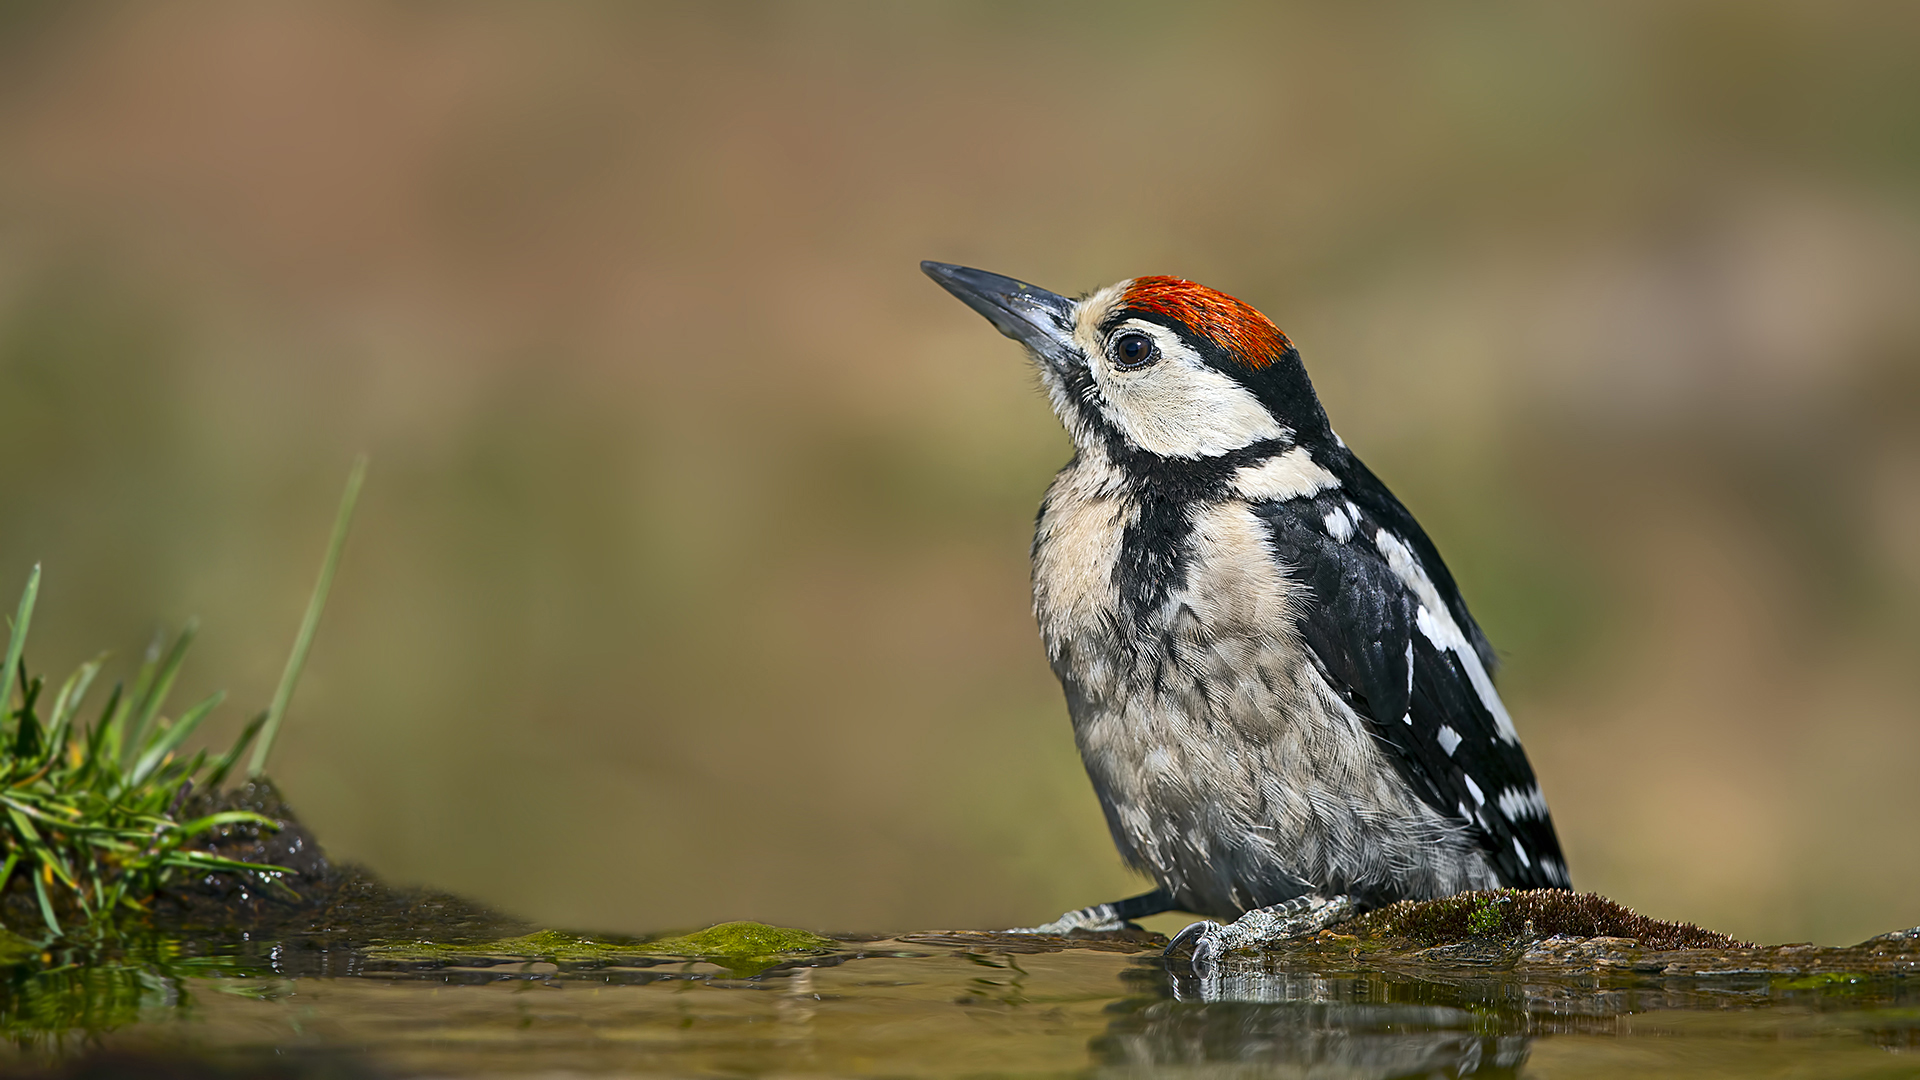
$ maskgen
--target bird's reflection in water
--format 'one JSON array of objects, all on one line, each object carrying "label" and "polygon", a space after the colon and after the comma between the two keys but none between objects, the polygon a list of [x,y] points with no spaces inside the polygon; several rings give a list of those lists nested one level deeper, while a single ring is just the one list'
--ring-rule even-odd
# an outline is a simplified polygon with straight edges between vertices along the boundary
[{"label": "bird's reflection in water", "polygon": [[1369,976],[1331,977],[1284,971],[1222,971],[1202,977],[1143,967],[1130,975],[1153,985],[1151,992],[1130,1000],[1093,1048],[1105,1076],[1125,1076],[1140,1072],[1191,1071],[1196,1075],[1269,1075],[1356,1078],[1512,1076],[1526,1060],[1529,1043],[1524,1016],[1509,1016],[1455,987]]}]

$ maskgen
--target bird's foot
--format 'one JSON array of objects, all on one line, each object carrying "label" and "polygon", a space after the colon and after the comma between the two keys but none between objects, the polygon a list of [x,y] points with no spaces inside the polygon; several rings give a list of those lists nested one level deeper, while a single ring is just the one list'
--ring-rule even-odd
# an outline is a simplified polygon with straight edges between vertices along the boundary
[{"label": "bird's foot", "polygon": [[1053,921],[1034,927],[1012,928],[1006,933],[1025,934],[1067,935],[1076,929],[1092,932],[1109,932],[1124,929],[1128,923],[1120,915],[1114,903],[1103,903],[1065,913]]},{"label": "bird's foot", "polygon": [[1164,953],[1170,957],[1187,957],[1197,973],[1211,970],[1223,955],[1236,950],[1256,949],[1275,942],[1310,935],[1353,916],[1359,910],[1348,896],[1304,896],[1286,902],[1250,911],[1225,926],[1209,920],[1191,923],[1172,939]]}]

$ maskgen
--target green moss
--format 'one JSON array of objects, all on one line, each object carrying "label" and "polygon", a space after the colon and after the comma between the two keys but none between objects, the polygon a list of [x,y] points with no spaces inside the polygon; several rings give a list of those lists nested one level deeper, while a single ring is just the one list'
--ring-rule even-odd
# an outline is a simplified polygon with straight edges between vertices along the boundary
[{"label": "green moss", "polygon": [[718,924],[689,935],[653,940],[642,947],[658,954],[694,956],[704,958],[727,957],[758,957],[794,953],[811,953],[831,950],[839,946],[836,941],[802,930],[776,927],[749,921],[737,921]]},{"label": "green moss", "polygon": [[1477,936],[1493,935],[1502,929],[1502,909],[1505,898],[1496,894],[1479,898],[1468,918],[1468,928],[1471,933]]},{"label": "green moss", "polygon": [[405,960],[451,960],[459,958],[520,958],[558,962],[600,962],[633,957],[682,957],[710,962],[739,974],[755,974],[790,956],[824,953],[839,947],[838,942],[806,931],[744,921],[719,924],[691,934],[644,941],[597,938],[549,929],[518,937],[478,943],[448,944],[421,940],[377,946],[368,951],[376,957]]},{"label": "green moss", "polygon": [[1871,977],[1863,972],[1822,972],[1811,974],[1796,979],[1777,981],[1776,986],[1782,989],[1805,990],[1814,990],[1825,989],[1837,986],[1858,984],[1866,981]]},{"label": "green moss", "polygon": [[369,955],[389,959],[412,960],[454,960],[466,958],[513,958],[555,961],[602,961],[616,958],[650,954],[640,943],[591,937],[554,930],[543,930],[522,936],[478,942],[441,942],[422,939],[377,945],[368,949]]}]

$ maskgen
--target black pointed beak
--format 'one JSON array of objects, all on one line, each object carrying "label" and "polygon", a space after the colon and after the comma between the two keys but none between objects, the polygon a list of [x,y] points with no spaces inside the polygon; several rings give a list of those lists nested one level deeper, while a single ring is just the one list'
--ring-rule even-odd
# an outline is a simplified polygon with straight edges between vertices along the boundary
[{"label": "black pointed beak", "polygon": [[921,264],[923,272],[992,323],[1003,334],[1024,344],[1037,354],[1052,359],[1063,359],[1074,354],[1072,339],[1076,304],[1067,298],[1006,276],[950,264],[924,260]]}]

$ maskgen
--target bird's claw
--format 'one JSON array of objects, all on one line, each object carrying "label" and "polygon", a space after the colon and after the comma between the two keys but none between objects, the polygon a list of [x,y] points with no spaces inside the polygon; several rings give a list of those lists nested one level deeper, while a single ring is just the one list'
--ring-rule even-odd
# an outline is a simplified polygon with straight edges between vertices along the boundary
[{"label": "bird's claw", "polygon": [[1162,954],[1169,957],[1185,957],[1197,972],[1210,970],[1224,950],[1221,943],[1227,928],[1211,920],[1203,920],[1189,924],[1173,937]]},{"label": "bird's claw", "polygon": [[1167,957],[1185,957],[1197,973],[1205,974],[1213,969],[1224,955],[1232,951],[1256,949],[1280,941],[1312,934],[1353,916],[1357,909],[1347,896],[1321,897],[1308,896],[1247,912],[1230,924],[1224,925],[1211,921],[1196,922],[1181,930],[1169,943],[1164,952]]}]

